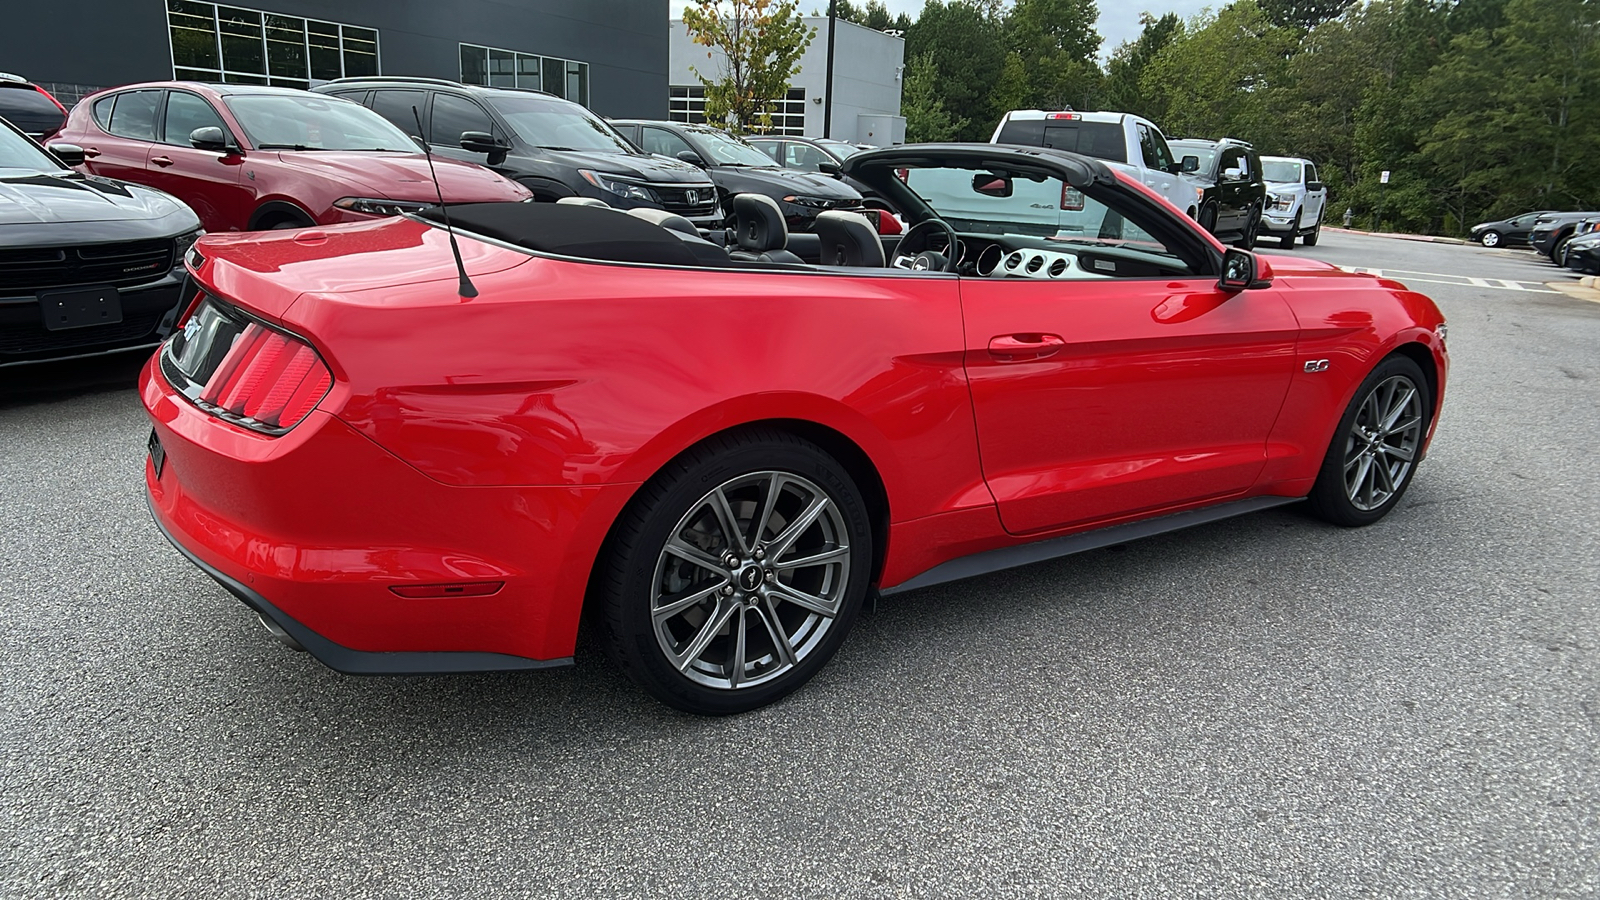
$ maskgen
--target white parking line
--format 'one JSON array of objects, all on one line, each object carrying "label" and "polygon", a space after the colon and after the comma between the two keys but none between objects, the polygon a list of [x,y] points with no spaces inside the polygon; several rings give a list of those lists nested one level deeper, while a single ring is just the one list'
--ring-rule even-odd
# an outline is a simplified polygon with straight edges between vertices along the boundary
[{"label": "white parking line", "polygon": [[1499,279],[1493,279],[1470,276],[1351,266],[1339,266],[1343,270],[1360,274],[1370,274],[1380,277],[1390,277],[1403,282],[1420,282],[1539,293],[1559,293],[1544,287],[1545,283]]}]

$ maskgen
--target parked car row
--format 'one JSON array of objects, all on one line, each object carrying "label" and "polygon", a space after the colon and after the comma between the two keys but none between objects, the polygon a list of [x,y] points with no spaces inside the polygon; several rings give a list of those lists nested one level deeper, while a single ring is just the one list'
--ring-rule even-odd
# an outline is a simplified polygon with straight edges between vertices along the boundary
[{"label": "parked car row", "polygon": [[1571,256],[1580,239],[1586,239],[1600,224],[1600,211],[1584,211],[1568,212],[1549,210],[1534,210],[1506,219],[1480,223],[1470,229],[1469,238],[1489,248],[1508,246],[1530,246],[1556,264],[1581,269],[1591,243],[1583,243],[1584,256],[1575,267]]},{"label": "parked car row", "polygon": [[1168,140],[1156,124],[1139,116],[1117,112],[1016,110],[1005,113],[991,138],[991,143],[1046,147],[1089,155],[1140,181],[1217,236],[1249,250],[1261,233],[1279,234],[1280,246],[1288,250],[1298,236],[1309,246],[1317,242],[1326,205],[1326,189],[1309,159],[1259,156],[1251,144],[1231,138]]}]

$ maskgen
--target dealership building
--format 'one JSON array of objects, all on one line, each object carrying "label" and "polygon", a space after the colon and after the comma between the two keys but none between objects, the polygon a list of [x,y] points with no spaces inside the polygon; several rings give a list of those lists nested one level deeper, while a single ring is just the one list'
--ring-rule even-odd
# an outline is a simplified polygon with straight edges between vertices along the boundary
[{"label": "dealership building", "polygon": [[607,116],[665,118],[669,108],[669,0],[340,0],[239,0],[227,4],[190,0],[85,0],[71,4],[71,22],[63,22],[64,8],[48,3],[25,3],[8,10],[0,34],[0,67],[44,86],[69,105],[84,94],[100,88],[142,81],[185,79],[304,87],[345,76],[402,75],[544,90],[582,103]]},{"label": "dealership building", "polygon": [[[830,137],[851,142],[887,146],[904,142],[905,122],[899,111],[904,68],[904,39],[840,19],[835,19],[831,110],[828,103],[828,19],[824,16],[807,16],[803,21],[815,30],[815,37],[801,57],[799,72],[792,78],[787,97],[777,101],[772,118],[772,133],[808,137]],[[704,122],[705,93],[693,70],[717,79],[726,57],[694,43],[682,21],[671,22],[671,120],[689,123]]]}]

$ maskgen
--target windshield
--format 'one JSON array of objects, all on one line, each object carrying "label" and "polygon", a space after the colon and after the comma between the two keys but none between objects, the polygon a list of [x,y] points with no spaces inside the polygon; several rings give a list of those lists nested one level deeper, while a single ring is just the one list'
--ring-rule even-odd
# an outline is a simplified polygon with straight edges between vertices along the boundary
[{"label": "windshield", "polygon": [[520,138],[536,147],[560,150],[585,150],[630,153],[636,152],[603,121],[577,104],[535,96],[510,96],[496,95],[489,100]]},{"label": "windshield", "polygon": [[835,157],[842,160],[862,151],[854,145],[842,142],[828,141],[818,141],[817,144],[825,149]]},{"label": "windshield", "polygon": [[1170,148],[1181,163],[1187,156],[1194,156],[1198,158],[1198,166],[1191,170],[1185,167],[1185,171],[1192,171],[1204,174],[1210,171],[1217,154],[1217,146],[1206,142],[1198,142],[1178,140],[1169,142]]},{"label": "windshield", "polygon": [[1264,181],[1275,183],[1299,183],[1301,179],[1301,171],[1302,167],[1300,163],[1284,161],[1263,161],[1262,167]]},{"label": "windshield", "polygon": [[403,132],[376,113],[352,102],[313,94],[302,95],[230,95],[225,101],[257,149],[318,150],[374,150],[419,153],[417,145]]},{"label": "windshield", "polygon": [[42,172],[58,173],[62,168],[54,159],[40,150],[31,142],[7,128],[0,126],[0,175],[32,174]]},{"label": "windshield", "polygon": [[689,133],[693,135],[711,156],[711,163],[719,165],[747,166],[756,167],[775,167],[773,159],[750,144],[719,131],[708,129],[688,129]]},{"label": "windshield", "polygon": [[1105,205],[1056,178],[984,168],[933,167],[908,169],[904,182],[958,232],[988,236],[1041,237],[1062,244],[1123,248],[1172,260],[1180,259],[1155,238]]}]

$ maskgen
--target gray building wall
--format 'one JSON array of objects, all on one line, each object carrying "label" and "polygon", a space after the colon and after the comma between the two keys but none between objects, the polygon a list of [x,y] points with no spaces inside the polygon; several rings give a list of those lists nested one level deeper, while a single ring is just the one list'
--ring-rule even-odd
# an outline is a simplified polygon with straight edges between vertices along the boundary
[{"label": "gray building wall", "polygon": [[[904,40],[863,26],[837,19],[835,37],[834,86],[831,138],[885,146],[904,141],[904,122],[899,113],[904,66]],[[791,86],[807,90],[805,137],[822,137],[826,96],[827,24],[826,16],[806,16],[804,22],[817,30],[815,38],[801,56],[799,73],[791,80]],[[725,59],[719,51],[710,59],[707,48],[694,44],[681,20],[671,22],[669,81],[673,86],[698,86],[690,66],[715,79]],[[885,122],[889,127],[887,134],[877,122]]]},{"label": "gray building wall", "polygon": [[[595,111],[610,116],[664,118],[667,112],[669,0],[340,0],[229,0],[228,5],[378,29],[380,73],[459,79],[459,43],[468,43],[587,62],[590,66],[590,102]],[[59,3],[15,3],[5,12],[5,26],[0,29],[0,67],[34,81],[102,87],[173,78],[165,0],[84,0],[65,17]]]}]

